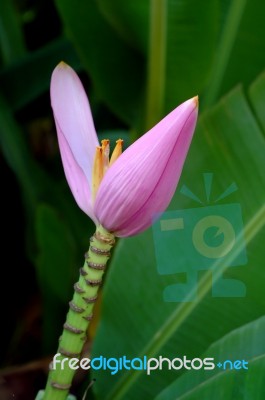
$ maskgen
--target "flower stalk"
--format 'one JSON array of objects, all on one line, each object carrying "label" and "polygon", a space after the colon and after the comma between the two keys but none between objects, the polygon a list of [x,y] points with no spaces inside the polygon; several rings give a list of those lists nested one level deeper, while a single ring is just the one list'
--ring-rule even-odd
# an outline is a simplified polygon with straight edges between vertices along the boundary
[{"label": "flower stalk", "polygon": [[66,318],[66,322],[64,323],[62,336],[59,340],[59,344],[57,352],[61,355],[57,357],[58,363],[57,367],[52,365],[51,366],[45,391],[42,400],[65,400],[68,395],[74,375],[76,371],[70,368],[68,361],[64,363],[64,368],[61,370],[59,362],[66,358],[80,358],[81,353],[86,339],[86,333],[90,322],[93,316],[93,311],[94,305],[97,299],[98,292],[106,266],[106,264],[110,256],[110,251],[115,242],[114,235],[105,230],[102,226],[98,226],[95,233],[91,238],[89,250],[85,255],[85,261],[83,266],[80,270],[80,276],[78,282],[74,284],[74,295],[72,300],[69,304],[69,311]]},{"label": "flower stalk", "polygon": [[51,82],[51,99],[61,156],[66,178],[73,195],[78,205],[94,222],[97,228],[92,238],[89,250],[86,254],[84,266],[80,270],[80,279],[74,286],[74,294],[59,343],[56,361],[50,371],[45,391],[38,394],[37,400],[71,400],[68,394],[75,371],[66,361],[56,368],[64,358],[80,358],[98,292],[115,237],[127,237],[135,235],[150,227],[154,216],[164,211],[170,202],[177,186],[196,125],[198,110],[198,97],[196,96],[183,103],[164,118],[122,153],[122,139],[118,140],[110,158],[109,140],[105,139],[99,144],[88,100],[81,82],[75,72],[62,61],[54,70]]}]

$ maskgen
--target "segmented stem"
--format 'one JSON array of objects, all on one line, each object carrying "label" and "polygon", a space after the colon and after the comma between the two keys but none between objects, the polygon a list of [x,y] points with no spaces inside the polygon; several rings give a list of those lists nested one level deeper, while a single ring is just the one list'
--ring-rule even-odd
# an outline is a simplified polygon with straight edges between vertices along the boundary
[{"label": "segmented stem", "polygon": [[42,400],[66,400],[76,370],[70,368],[68,362],[61,363],[63,359],[79,358],[86,339],[86,333],[90,322],[93,316],[93,310],[97,297],[98,289],[102,282],[102,278],[109,257],[111,249],[115,243],[114,236],[103,228],[100,225],[90,240],[91,244],[89,250],[85,255],[85,261],[84,265],[80,270],[80,274],[79,281],[74,284],[74,295],[69,304],[69,309],[61,338],[59,340],[59,345],[57,353],[61,354],[57,357],[58,363],[51,367],[47,383]]}]

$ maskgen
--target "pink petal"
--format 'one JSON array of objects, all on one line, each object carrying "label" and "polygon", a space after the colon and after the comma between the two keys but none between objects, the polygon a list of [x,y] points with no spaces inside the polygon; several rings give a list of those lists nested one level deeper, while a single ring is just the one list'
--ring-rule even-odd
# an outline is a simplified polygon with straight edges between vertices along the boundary
[{"label": "pink petal", "polygon": [[69,146],[63,134],[60,133],[60,129],[56,123],[57,128],[59,145],[60,147],[61,154],[63,154],[62,159],[65,175],[73,195],[79,207],[97,224],[97,220],[94,214],[91,199],[89,188],[87,183],[87,179],[79,165],[77,164]]},{"label": "pink petal", "polygon": [[162,212],[166,209],[175,191],[192,138],[197,120],[197,98],[193,98],[180,105],[148,132],[127,149],[107,172],[100,186],[96,199],[94,211],[99,221],[105,228],[121,237],[134,235],[142,231],[151,225],[154,214]]},{"label": "pink petal", "polygon": [[[69,186],[73,186],[72,181],[71,174],[74,174],[75,186],[75,193],[73,193],[78,204],[83,202],[84,198],[80,199],[78,198],[82,192],[86,191],[91,194],[92,186],[92,172],[94,157],[96,146],[99,145],[88,100],[82,84],[74,70],[66,64],[62,62],[53,71],[51,82],[51,101],[55,120],[56,120],[57,131],[63,165],[71,165],[66,174]],[[81,170],[82,172],[82,178],[76,179]],[[87,190],[76,185],[87,185]],[[65,152],[67,142],[69,150]],[[71,163],[69,163],[69,157],[71,157]],[[66,156],[67,160],[63,161]]]}]

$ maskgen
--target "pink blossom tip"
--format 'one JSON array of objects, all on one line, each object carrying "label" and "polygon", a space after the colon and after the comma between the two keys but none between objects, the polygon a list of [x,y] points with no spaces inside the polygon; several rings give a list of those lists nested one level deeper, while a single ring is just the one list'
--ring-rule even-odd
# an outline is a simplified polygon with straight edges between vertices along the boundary
[{"label": "pink blossom tip", "polygon": [[95,214],[99,222],[108,230],[121,237],[135,235],[146,229],[152,224],[153,216],[164,211],[170,203],[176,189],[196,125],[198,110],[198,98],[197,96],[180,105],[149,131],[129,147],[118,159],[106,174],[100,185],[95,204]]}]

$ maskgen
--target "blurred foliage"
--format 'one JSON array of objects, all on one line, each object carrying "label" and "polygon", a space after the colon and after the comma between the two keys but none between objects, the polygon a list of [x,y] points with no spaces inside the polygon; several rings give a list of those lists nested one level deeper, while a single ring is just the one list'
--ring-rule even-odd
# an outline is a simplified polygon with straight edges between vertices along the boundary
[{"label": "blurred foliage", "polygon": [[[157,271],[151,230],[135,238],[120,240],[109,268],[103,293],[103,303],[100,325],[93,349],[94,354],[139,356],[145,351],[154,356],[160,352],[165,355],[185,354],[190,355],[215,354],[220,347],[228,355],[234,341],[242,358],[257,355],[243,352],[251,341],[254,328],[261,335],[259,320],[264,313],[263,276],[264,247],[262,243],[264,233],[265,73],[265,3],[258,0],[215,0],[200,2],[196,0],[78,0],[0,0],[0,125],[3,172],[3,218],[4,234],[3,259],[10,259],[10,267],[2,266],[2,282],[11,282],[18,306],[15,311],[10,304],[3,311],[7,329],[1,333],[4,345],[0,349],[0,358],[3,365],[27,361],[54,352],[73,285],[93,231],[93,224],[77,207],[65,182],[58,149],[49,98],[49,83],[51,71],[62,59],[78,71],[89,96],[96,127],[101,137],[108,136],[114,140],[122,134],[127,145],[185,99],[199,94],[201,106],[198,129],[180,181],[199,193],[202,189],[201,175],[206,171],[214,173],[215,191],[220,193],[233,181],[240,189],[230,198],[242,205],[249,262],[246,267],[224,271],[227,276],[244,281],[247,291],[246,298],[210,298],[211,278],[206,272],[200,278],[201,291],[197,301],[176,304],[162,302],[163,287],[177,280],[171,276],[160,276]],[[213,383],[207,382],[203,391],[197,385],[206,378],[192,371],[182,375],[163,370],[148,378],[138,372],[111,376],[101,371],[93,387],[96,398],[129,399],[178,398],[175,393],[181,391],[181,399],[209,398],[228,399],[227,395],[215,397],[216,386],[239,388],[243,378],[216,377]],[[176,209],[195,207],[177,191],[170,207]],[[251,384],[263,394],[264,384],[256,373],[248,376]],[[255,370],[264,369],[264,347],[257,349],[261,356],[255,365]],[[164,339],[157,344],[156,339],[161,329]],[[2,303],[7,301],[5,295],[1,293]],[[233,399],[242,399],[236,393]],[[12,261],[10,255],[20,260]]]}]

